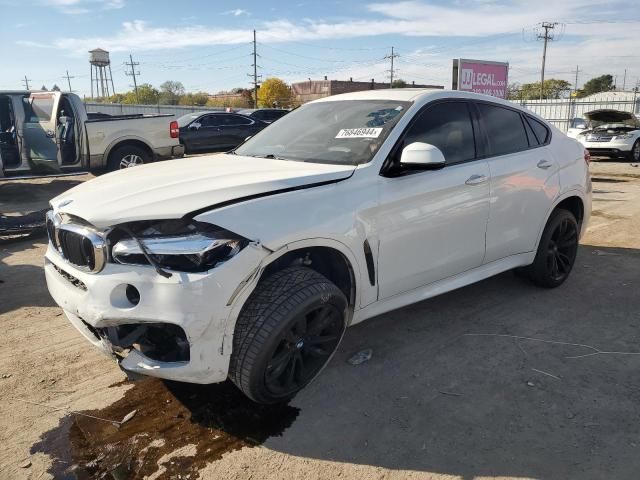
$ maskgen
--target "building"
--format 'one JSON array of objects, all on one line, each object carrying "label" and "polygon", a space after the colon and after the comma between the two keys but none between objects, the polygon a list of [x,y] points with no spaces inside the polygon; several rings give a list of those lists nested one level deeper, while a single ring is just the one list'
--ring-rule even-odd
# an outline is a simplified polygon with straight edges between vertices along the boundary
[{"label": "building", "polygon": [[[336,80],[329,80],[325,75],[324,80],[308,80],[291,84],[292,93],[295,102],[300,104],[321,98],[334,95],[374,89],[389,89],[391,84],[387,83],[376,82],[372,79],[366,82],[349,80],[348,81]],[[430,85],[416,84],[413,82],[406,87],[417,88],[429,88],[442,89],[445,87],[438,85]]]}]

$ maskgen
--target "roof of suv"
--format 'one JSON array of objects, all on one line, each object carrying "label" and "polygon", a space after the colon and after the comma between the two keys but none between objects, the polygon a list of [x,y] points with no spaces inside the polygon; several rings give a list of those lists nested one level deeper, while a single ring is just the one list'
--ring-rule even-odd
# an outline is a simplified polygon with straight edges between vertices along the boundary
[{"label": "roof of suv", "polygon": [[[384,100],[407,101],[411,101],[421,96],[438,92],[443,92],[443,89],[406,88],[398,88],[394,89],[378,89],[361,91],[335,95],[326,97],[313,101],[318,102],[340,100]],[[459,93],[452,90],[452,92]]]}]

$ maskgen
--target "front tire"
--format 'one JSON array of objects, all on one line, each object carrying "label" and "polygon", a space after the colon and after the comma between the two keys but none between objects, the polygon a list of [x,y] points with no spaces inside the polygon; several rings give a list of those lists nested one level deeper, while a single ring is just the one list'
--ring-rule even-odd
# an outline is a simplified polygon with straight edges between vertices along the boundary
[{"label": "front tire", "polygon": [[113,150],[109,156],[108,165],[107,164],[108,171],[114,171],[146,164],[151,162],[152,158],[146,150],[136,145],[123,145]]},{"label": "front tire", "polygon": [[245,304],[236,323],[228,377],[250,398],[257,403],[270,404],[288,401],[313,380],[327,364],[337,348],[346,328],[347,300],[341,290],[319,273],[309,268],[296,266],[287,268],[277,272],[260,282]]},{"label": "front tire", "polygon": [[560,286],[568,277],[574,264],[577,253],[579,238],[579,227],[575,216],[569,211],[562,209],[556,209],[551,215],[543,232],[534,262],[526,270],[531,281],[537,285],[546,288],[554,288]]}]

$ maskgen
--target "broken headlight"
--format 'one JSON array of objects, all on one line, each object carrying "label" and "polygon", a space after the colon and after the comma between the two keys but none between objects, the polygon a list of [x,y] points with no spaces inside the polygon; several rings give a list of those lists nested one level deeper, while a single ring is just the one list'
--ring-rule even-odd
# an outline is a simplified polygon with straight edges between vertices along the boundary
[{"label": "broken headlight", "polygon": [[[130,265],[148,265],[152,263],[166,270],[189,272],[203,272],[215,267],[233,257],[250,242],[246,239],[215,225],[189,220],[170,220],[135,222],[115,227],[109,235],[111,258],[115,263]],[[154,261],[149,262],[148,256]]]}]

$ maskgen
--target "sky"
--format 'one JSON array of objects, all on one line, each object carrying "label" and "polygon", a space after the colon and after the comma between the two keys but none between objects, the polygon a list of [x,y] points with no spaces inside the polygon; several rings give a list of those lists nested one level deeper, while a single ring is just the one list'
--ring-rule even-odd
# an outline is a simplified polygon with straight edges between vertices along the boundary
[{"label": "sky", "polygon": [[218,1],[186,0],[0,0],[0,59],[0,89],[23,89],[26,74],[31,88],[59,86],[68,91],[67,70],[72,90],[81,95],[90,95],[89,49],[100,48],[110,51],[114,84],[117,92],[131,90],[132,78],[126,74],[130,54],[137,63],[138,82],[158,86],[166,80],[182,81],[187,91],[214,92],[250,86],[252,69],[252,29],[257,31],[258,72],[263,79],[275,76],[289,82],[321,78],[388,81],[391,47],[399,56],[395,59],[396,77],[411,82],[451,86],[452,58],[467,58],[510,62],[509,82],[525,83],[539,80],[543,42],[537,39],[540,22],[558,22],[548,48],[546,78],[560,78],[574,83],[576,66],[580,66],[578,85],[593,77],[607,73],[617,76],[617,87],[623,87],[625,68],[627,89],[640,82],[640,11],[635,0],[475,0],[347,1],[325,0]]}]

